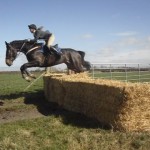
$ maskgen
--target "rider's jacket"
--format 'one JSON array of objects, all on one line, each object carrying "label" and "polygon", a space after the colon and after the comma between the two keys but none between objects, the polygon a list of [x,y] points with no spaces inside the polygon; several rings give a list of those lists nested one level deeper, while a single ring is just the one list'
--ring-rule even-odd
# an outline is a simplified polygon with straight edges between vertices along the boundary
[{"label": "rider's jacket", "polygon": [[48,38],[53,34],[51,33],[47,30],[45,31],[37,29],[35,33],[33,33],[34,39],[34,41],[36,41],[40,39],[46,40],[50,39]]}]

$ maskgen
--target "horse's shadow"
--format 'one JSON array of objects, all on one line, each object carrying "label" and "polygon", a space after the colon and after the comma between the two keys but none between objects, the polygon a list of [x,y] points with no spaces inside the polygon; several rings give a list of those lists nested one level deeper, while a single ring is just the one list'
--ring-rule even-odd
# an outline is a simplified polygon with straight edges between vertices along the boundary
[{"label": "horse's shadow", "polygon": [[17,92],[19,93],[14,93],[2,95],[0,95],[0,100],[1,100],[5,101],[6,99],[9,100],[15,99],[19,98],[24,95],[24,92]]},{"label": "horse's shadow", "polygon": [[44,91],[42,90],[36,90],[38,91],[30,92],[20,92],[13,94],[3,95],[0,96],[0,100],[2,100],[2,103],[0,101],[0,105],[3,105],[4,102],[5,104],[5,99],[10,100],[19,98],[22,96],[26,105],[35,105],[35,106],[40,113],[45,116],[48,116],[53,115],[56,117],[61,117],[64,124],[69,125],[75,126],[83,128],[90,128],[94,129],[96,128],[107,129],[111,129],[111,127],[103,124],[94,119],[86,117],[86,116],[79,113],[77,113],[70,111],[64,109],[59,107],[56,103],[48,102],[44,97]]},{"label": "horse's shadow", "polygon": [[5,95],[1,94],[0,95],[0,106],[3,106],[5,102],[5,100],[10,100],[19,98],[24,95],[24,92],[18,92],[18,93],[4,94]]},{"label": "horse's shadow", "polygon": [[33,93],[31,93],[33,92],[24,94],[25,96],[24,103],[28,105],[33,104],[31,105],[35,105],[38,111],[42,114],[46,116],[48,116],[53,115],[57,117],[61,117],[64,124],[69,125],[81,127],[86,128],[98,128],[107,129],[111,129],[111,127],[103,124],[94,119],[89,118],[84,115],[83,115],[79,113],[72,112],[59,107],[56,103],[52,103],[47,101],[46,100],[44,97],[44,92],[42,91],[38,91]]}]

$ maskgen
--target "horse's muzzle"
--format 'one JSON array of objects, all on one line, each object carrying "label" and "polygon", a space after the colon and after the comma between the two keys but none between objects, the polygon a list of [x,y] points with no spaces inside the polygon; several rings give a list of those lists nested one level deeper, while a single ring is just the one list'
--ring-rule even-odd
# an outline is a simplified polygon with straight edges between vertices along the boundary
[{"label": "horse's muzzle", "polygon": [[8,66],[10,66],[14,63],[9,59],[6,59],[5,61]]}]

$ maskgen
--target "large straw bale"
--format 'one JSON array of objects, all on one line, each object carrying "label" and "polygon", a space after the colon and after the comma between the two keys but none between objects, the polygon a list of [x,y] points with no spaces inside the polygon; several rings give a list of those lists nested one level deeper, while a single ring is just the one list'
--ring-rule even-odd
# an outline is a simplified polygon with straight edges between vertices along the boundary
[{"label": "large straw bale", "polygon": [[59,104],[60,104],[62,100],[63,100],[65,95],[63,93],[65,92],[63,91],[64,89],[60,81],[61,80],[56,80],[52,77],[56,77],[58,78],[62,76],[64,74],[51,74],[53,75],[46,74],[45,78],[44,79],[45,82],[44,83],[45,90],[44,90],[46,98],[49,97],[50,101],[53,102],[59,102]]},{"label": "large straw bale", "polygon": [[44,76],[44,85],[45,95],[48,101],[56,102],[57,103],[66,109],[77,112],[82,113],[88,116],[88,117],[92,117],[107,125],[111,125],[114,129],[126,131],[150,131],[150,84],[134,83],[126,83],[117,81],[97,79],[95,80],[90,78],[85,72],[81,74],[77,74],[68,76],[69,75],[55,76]]}]

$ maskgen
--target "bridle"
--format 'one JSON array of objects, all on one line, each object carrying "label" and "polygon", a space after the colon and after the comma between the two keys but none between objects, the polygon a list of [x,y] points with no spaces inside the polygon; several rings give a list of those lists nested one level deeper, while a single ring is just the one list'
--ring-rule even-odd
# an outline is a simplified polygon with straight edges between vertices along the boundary
[{"label": "bridle", "polygon": [[16,58],[20,55],[20,51],[21,53],[23,48],[24,47],[26,43],[25,41],[19,50],[17,55]]},{"label": "bridle", "polygon": [[[23,51],[22,50],[26,43],[24,42],[20,49],[19,50],[16,48],[15,48],[10,44],[11,49],[17,51],[18,52],[15,59],[21,54],[19,53]],[[5,57],[7,58],[5,59],[11,59],[9,58]]]},{"label": "bridle", "polygon": [[[26,55],[32,51],[38,48],[39,48],[39,46],[35,46],[37,47],[34,47],[28,50],[25,54]],[[25,41],[18,52],[20,52],[17,54],[17,58],[20,54],[21,51],[22,52],[23,47],[24,47],[26,43]],[[31,44],[31,47],[35,44],[35,42],[32,46]]]},{"label": "bridle", "polygon": [[[13,47],[12,45],[11,48],[17,51],[17,54],[16,59],[20,54],[22,52],[24,52],[22,50],[26,44],[26,42],[24,42],[19,50],[18,49]],[[37,47],[34,47],[28,50],[25,54],[26,55],[31,52],[31,51],[36,49],[40,47],[39,46],[35,46]],[[32,46],[31,44],[31,47],[35,44],[35,42]]]}]

